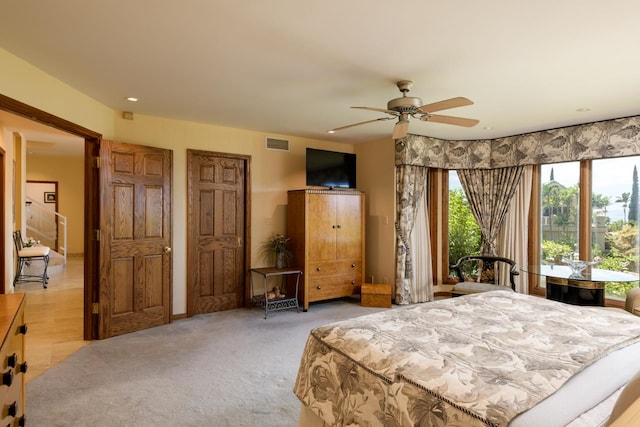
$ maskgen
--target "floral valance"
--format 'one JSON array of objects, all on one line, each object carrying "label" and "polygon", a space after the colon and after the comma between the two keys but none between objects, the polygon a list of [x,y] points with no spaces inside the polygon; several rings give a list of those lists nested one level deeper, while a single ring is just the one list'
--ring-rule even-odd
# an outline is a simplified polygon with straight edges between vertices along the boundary
[{"label": "floral valance", "polygon": [[488,140],[451,141],[416,135],[409,135],[403,139],[396,141],[396,165],[413,165],[447,169],[490,169],[532,164],[545,164],[592,159],[623,157],[640,154],[640,116],[629,117],[523,134]]}]

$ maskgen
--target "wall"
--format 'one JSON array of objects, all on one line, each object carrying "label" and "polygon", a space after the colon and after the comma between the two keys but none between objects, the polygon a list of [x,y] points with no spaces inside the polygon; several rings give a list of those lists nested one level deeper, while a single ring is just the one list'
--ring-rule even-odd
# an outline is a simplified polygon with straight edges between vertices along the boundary
[{"label": "wall", "polygon": [[395,283],[395,174],[394,157],[395,145],[393,140],[390,138],[379,141],[356,145],[358,175],[357,179],[359,189],[366,192],[366,251],[365,282],[376,283]]},{"label": "wall", "polygon": [[[184,313],[186,309],[186,228],[187,219],[186,198],[186,149],[194,149],[247,155],[251,156],[251,249],[252,267],[267,267],[269,261],[259,257],[259,245],[273,233],[286,233],[286,218],[287,190],[305,188],[305,147],[309,147],[348,152],[352,152],[353,145],[272,134],[194,123],[135,114],[133,120],[124,120],[117,113],[114,117],[116,141],[161,147],[173,150],[173,206],[174,302],[174,313]],[[290,152],[265,149],[266,136],[290,140]]]},{"label": "wall", "polygon": [[36,181],[58,181],[58,205],[59,213],[67,217],[67,255],[75,255],[84,253],[83,231],[84,223],[84,163],[82,157],[48,156],[27,155],[26,174],[26,179]]},{"label": "wall", "polygon": [[[173,150],[173,283],[173,314],[186,313],[186,149],[193,149],[251,155],[252,253],[252,267],[266,266],[266,261],[257,256],[260,243],[273,232],[286,232],[286,216],[287,190],[305,188],[305,147],[309,147],[346,152],[356,152],[355,146],[338,142],[300,138],[134,114],[134,120],[122,120],[121,112],[110,109],[0,48],[0,93],[102,134],[105,139],[159,147]],[[372,213],[368,215],[367,238],[368,274],[378,279],[386,277],[393,282],[394,260],[393,225],[395,208],[393,176],[394,172],[393,142],[389,140],[366,144],[357,145],[359,188],[367,192],[367,204]],[[267,150],[264,144],[267,136],[289,140],[291,150],[287,152]],[[6,130],[0,122],[0,144],[7,152],[7,165],[11,165],[14,157],[12,144],[7,143]],[[11,207],[11,173],[8,167],[5,192],[5,204]],[[9,236],[12,228],[9,214],[5,226]],[[6,253],[12,253],[11,242],[7,242]],[[11,277],[14,268],[10,266],[6,276]]]}]

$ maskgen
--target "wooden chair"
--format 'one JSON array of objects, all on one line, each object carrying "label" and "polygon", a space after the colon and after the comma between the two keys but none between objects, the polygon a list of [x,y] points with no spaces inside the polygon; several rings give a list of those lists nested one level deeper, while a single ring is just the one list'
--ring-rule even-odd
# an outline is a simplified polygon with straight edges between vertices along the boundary
[{"label": "wooden chair", "polygon": [[[14,286],[19,283],[28,282],[41,282],[44,288],[47,288],[48,280],[47,271],[49,260],[50,247],[44,246],[38,246],[24,247],[24,243],[19,229],[13,233],[13,238],[18,258],[16,273],[13,282]],[[43,261],[44,265],[42,274],[33,274],[25,273],[25,267],[28,267],[34,261]]]},{"label": "wooden chair", "polygon": [[[457,275],[459,282],[452,288],[451,292],[454,297],[470,294],[490,291],[494,290],[515,291],[515,276],[519,275],[514,261],[503,257],[483,255],[476,255],[461,257],[454,266],[449,267]],[[502,284],[500,278],[503,271],[508,271],[508,282]]]}]

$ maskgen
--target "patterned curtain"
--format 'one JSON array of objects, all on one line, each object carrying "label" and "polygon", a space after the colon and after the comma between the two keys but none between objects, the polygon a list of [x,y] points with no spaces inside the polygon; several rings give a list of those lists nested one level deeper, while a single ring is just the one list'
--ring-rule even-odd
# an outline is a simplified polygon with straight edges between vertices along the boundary
[{"label": "patterned curtain", "polygon": [[[503,222],[498,238],[499,255],[514,260],[519,268],[526,267],[528,263],[528,221],[532,188],[533,184],[533,165],[526,165],[524,167],[518,188],[514,194],[508,211]],[[528,294],[528,274],[521,274],[515,278],[517,292]],[[504,272],[503,280],[508,280],[508,272]]]},{"label": "patterned curtain", "polygon": [[472,211],[477,221],[481,231],[481,254],[488,255],[497,255],[497,237],[513,196],[516,190],[522,174],[523,166],[492,169],[468,169],[458,170],[458,174]]},{"label": "patterned curtain", "polygon": [[396,304],[407,304],[412,302],[411,293],[411,280],[414,276],[412,255],[409,243],[409,238],[413,229],[417,211],[426,185],[427,168],[422,166],[400,165],[396,167],[396,198],[397,202],[396,241],[397,248],[396,265]]}]

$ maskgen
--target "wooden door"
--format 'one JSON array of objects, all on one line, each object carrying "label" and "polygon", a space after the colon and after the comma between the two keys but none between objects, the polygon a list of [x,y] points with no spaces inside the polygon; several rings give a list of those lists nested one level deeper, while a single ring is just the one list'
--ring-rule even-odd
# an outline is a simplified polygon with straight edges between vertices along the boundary
[{"label": "wooden door", "polygon": [[362,223],[362,212],[363,208],[362,204],[363,196],[357,195],[337,195],[336,212],[336,222],[339,226],[336,241],[338,259],[353,258],[360,258],[362,255],[362,242],[363,236]]},{"label": "wooden door", "polygon": [[308,211],[307,218],[309,254],[309,258],[314,261],[331,260],[336,259],[336,233],[337,229],[336,214],[336,199],[334,195],[330,194],[307,194],[308,199],[307,204]]},{"label": "wooden door", "polygon": [[187,150],[188,171],[187,230],[187,315],[192,316],[198,314],[232,309],[242,307],[245,290],[246,250],[249,244],[245,236],[245,215],[249,212],[245,199],[248,193],[246,178],[248,157],[193,150]]},{"label": "wooden door", "polygon": [[171,246],[171,197],[172,151],[163,149],[102,140],[100,147],[100,177],[101,199],[100,222],[100,281],[98,334],[100,339],[170,323],[172,309]]}]

